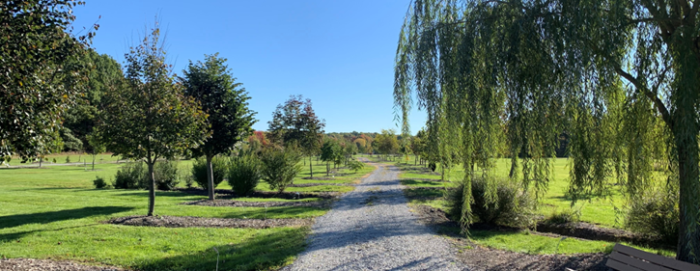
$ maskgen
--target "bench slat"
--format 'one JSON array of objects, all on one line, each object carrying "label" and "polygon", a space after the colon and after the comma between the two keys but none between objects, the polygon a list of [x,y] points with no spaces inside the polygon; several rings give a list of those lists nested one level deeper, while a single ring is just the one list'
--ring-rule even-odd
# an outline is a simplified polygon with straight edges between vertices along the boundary
[{"label": "bench slat", "polygon": [[606,266],[620,271],[646,271],[620,262],[613,259],[609,258],[606,263]]},{"label": "bench slat", "polygon": [[627,255],[622,254],[616,251],[614,251],[610,254],[609,259],[613,259],[616,261],[644,270],[675,271],[672,269],[668,268],[648,262],[643,261],[639,259],[630,257]]},{"label": "bench slat", "polygon": [[687,271],[700,271],[700,266],[685,262],[680,261],[662,256],[642,251],[629,247],[620,244],[616,244],[613,250],[625,254],[638,258],[644,259],[657,264],[668,267],[672,269]]}]

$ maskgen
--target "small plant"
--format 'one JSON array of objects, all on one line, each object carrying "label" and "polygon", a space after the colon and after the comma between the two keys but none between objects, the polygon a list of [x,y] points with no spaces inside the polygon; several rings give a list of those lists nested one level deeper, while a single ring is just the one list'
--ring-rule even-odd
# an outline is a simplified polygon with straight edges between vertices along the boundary
[{"label": "small plant", "polygon": [[554,213],[544,221],[547,223],[552,224],[559,224],[572,223],[579,222],[580,220],[580,210],[573,210],[569,209],[562,212]]},{"label": "small plant", "polygon": [[[200,187],[206,189],[208,188],[207,167],[206,159],[202,157],[193,160],[192,176],[194,180],[198,185]],[[223,180],[227,172],[226,166],[227,167],[228,160],[226,157],[216,156],[212,159],[212,165],[214,181],[214,188],[216,188]]]},{"label": "small plant", "polygon": [[117,171],[113,185],[114,188],[119,189],[137,189],[146,188],[144,180],[146,173],[142,162],[135,162],[131,163],[128,163],[123,167]]},{"label": "small plant", "polygon": [[247,195],[255,189],[262,177],[261,172],[261,163],[258,158],[253,155],[244,155],[239,157],[235,157],[231,159],[228,175],[228,182],[235,192],[240,195]]},{"label": "small plant", "polygon": [[186,188],[191,188],[193,187],[195,182],[193,176],[190,174],[186,174],[179,177],[183,180],[184,180]]},{"label": "small plant", "polygon": [[93,180],[93,185],[94,183],[95,188],[99,189],[108,188],[108,185],[106,181],[102,177],[96,176],[96,178],[97,179]]},{"label": "small plant", "polygon": [[348,163],[348,167],[356,173],[360,170],[364,168],[365,164],[359,161],[355,160],[350,160]]},{"label": "small plant", "polygon": [[263,165],[262,170],[262,179],[269,184],[271,190],[276,190],[279,192],[283,192],[288,185],[292,183],[294,179],[301,169],[301,165],[299,163],[302,157],[297,152],[290,150],[285,150],[270,148],[263,152],[261,159]]},{"label": "small plant", "polygon": [[179,183],[178,178],[178,172],[177,163],[172,161],[165,161],[163,162],[157,162],[154,167],[154,173],[156,182],[156,186],[158,190],[162,190],[166,191],[174,189]]},{"label": "small plant", "polygon": [[71,160],[69,154],[67,157],[66,155],[65,163],[71,163]]}]

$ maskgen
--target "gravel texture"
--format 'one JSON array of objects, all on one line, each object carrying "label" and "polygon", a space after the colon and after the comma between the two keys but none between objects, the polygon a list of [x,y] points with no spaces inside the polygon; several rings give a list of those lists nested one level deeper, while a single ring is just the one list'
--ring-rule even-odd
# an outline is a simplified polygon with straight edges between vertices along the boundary
[{"label": "gravel texture", "polygon": [[0,259],[0,270],[7,271],[121,271],[125,269],[113,267],[103,267],[84,265],[76,263],[65,261],[40,260],[34,259],[25,259],[20,258],[16,259]]},{"label": "gravel texture", "polygon": [[159,216],[129,216],[127,217],[114,218],[106,222],[111,224],[135,226],[170,227],[219,227],[242,228],[259,228],[283,227],[300,226],[309,226],[313,221],[309,219],[248,219],[226,218],[213,218],[191,217]]},{"label": "gravel texture", "polygon": [[352,191],[342,196],[329,213],[316,219],[307,250],[300,255],[294,264],[287,266],[282,270],[469,270],[464,264],[457,260],[456,255],[457,250],[446,239],[436,235],[432,229],[418,221],[418,216],[410,211],[398,180],[398,169],[392,166],[381,166]]}]

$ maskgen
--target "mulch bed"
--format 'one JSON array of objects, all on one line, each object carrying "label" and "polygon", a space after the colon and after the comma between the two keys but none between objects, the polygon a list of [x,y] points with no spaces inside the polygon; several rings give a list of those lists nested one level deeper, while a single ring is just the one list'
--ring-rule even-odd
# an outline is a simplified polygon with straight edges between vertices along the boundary
[{"label": "mulch bed", "polygon": [[[248,195],[248,197],[265,198],[299,199],[309,198],[313,198],[330,199],[337,198],[342,193],[336,192],[282,192],[282,193],[270,191],[255,191]],[[241,195],[237,195],[233,190],[227,189],[216,189],[215,192],[217,195],[217,197],[225,198],[229,198],[244,197]],[[190,194],[201,195],[207,196],[207,191],[201,188],[177,188],[173,191],[177,191]]]},{"label": "mulch bed", "polygon": [[537,223],[537,231],[542,232],[554,233],[556,234],[581,238],[592,240],[597,240],[615,242],[625,242],[656,247],[663,247],[664,245],[660,239],[634,233],[620,229],[616,229],[600,227],[594,224],[582,222],[570,222],[561,224],[557,224],[542,222]]},{"label": "mulch bed", "polygon": [[333,201],[331,200],[309,201],[305,202],[286,202],[264,201],[248,201],[226,200],[202,200],[198,201],[195,201],[183,203],[185,205],[212,206],[215,207],[307,207],[324,208],[328,208],[332,205]]},{"label": "mulch bed", "polygon": [[336,178],[334,177],[312,177],[314,178],[308,177],[304,177],[301,179],[310,180],[336,180]]},{"label": "mulch bed", "polygon": [[342,183],[305,183],[301,184],[291,184],[287,187],[303,187],[322,186],[350,186],[350,185]]},{"label": "mulch bed", "polygon": [[125,269],[113,267],[102,267],[85,265],[66,261],[41,260],[35,259],[28,259],[19,258],[15,259],[4,259],[0,260],[0,270],[13,271],[121,271]]},{"label": "mulch bed", "polygon": [[169,227],[175,228],[184,227],[206,227],[229,228],[251,228],[262,229],[276,227],[309,226],[314,222],[310,219],[249,219],[227,218],[213,218],[191,217],[159,216],[128,216],[126,217],[114,218],[107,221],[106,223],[112,224],[134,226]]}]

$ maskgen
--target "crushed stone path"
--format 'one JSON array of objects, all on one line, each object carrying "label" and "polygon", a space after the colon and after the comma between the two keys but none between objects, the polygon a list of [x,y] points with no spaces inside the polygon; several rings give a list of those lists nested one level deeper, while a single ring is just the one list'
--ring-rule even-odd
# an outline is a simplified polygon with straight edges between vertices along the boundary
[{"label": "crushed stone path", "polygon": [[306,251],[299,255],[297,261],[281,270],[469,270],[465,265],[457,261],[455,255],[457,249],[427,226],[420,224],[417,216],[410,211],[402,191],[398,176],[399,171],[396,167],[369,163],[379,167],[350,193],[344,194],[327,214],[316,219]]}]

